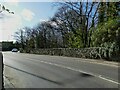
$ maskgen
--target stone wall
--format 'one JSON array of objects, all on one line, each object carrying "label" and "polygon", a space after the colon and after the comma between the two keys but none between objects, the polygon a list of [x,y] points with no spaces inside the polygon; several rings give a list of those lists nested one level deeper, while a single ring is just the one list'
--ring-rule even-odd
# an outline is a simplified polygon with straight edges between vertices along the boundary
[{"label": "stone wall", "polygon": [[103,47],[92,47],[90,48],[79,48],[81,49],[75,48],[53,48],[39,49],[32,49],[22,50],[19,52],[28,53],[35,54],[46,55],[50,55],[65,56],[74,57],[83,58],[98,59],[103,59],[110,60],[119,61],[120,58],[115,58],[119,56],[118,55],[116,52],[112,52],[115,50],[110,50]]}]

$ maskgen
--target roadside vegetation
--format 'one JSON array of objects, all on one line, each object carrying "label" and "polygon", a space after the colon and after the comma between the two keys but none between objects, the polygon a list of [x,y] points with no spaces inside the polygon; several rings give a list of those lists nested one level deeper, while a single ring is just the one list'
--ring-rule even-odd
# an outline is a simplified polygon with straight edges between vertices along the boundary
[{"label": "roadside vegetation", "polygon": [[58,9],[54,16],[47,21],[42,22],[37,24],[33,28],[27,27],[26,27],[19,29],[19,31],[15,33],[16,42],[19,47],[22,50],[26,50],[50,48],[86,48],[97,47],[104,48],[105,52],[109,54],[109,56],[114,54],[115,55],[119,56],[120,54],[120,6],[119,2],[65,2],[63,3],[56,3],[56,5],[54,6],[58,7]]},{"label": "roadside vegetation", "polygon": [[120,27],[119,29],[120,21],[120,16],[119,18],[120,11],[119,13],[120,7],[119,2],[73,2],[67,2],[63,3],[57,3],[56,7],[59,7],[58,10],[52,18],[50,18],[50,20],[39,23],[34,26],[34,28],[25,27],[20,29],[19,31],[15,33],[15,37],[18,43],[20,43],[21,47],[21,48],[25,49],[26,48],[33,48],[31,49],[38,48],[84,48],[88,47],[113,46],[115,45],[118,49],[120,44],[119,45]]}]

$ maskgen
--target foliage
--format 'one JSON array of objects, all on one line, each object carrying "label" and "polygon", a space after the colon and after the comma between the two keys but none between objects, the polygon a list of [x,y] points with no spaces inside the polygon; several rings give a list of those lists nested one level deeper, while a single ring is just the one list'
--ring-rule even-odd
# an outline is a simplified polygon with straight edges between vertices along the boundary
[{"label": "foliage", "polygon": [[68,43],[69,41],[69,47],[72,48],[83,48],[83,44],[81,35],[82,35],[80,28],[79,30],[76,30],[77,35],[76,35],[71,32],[69,34],[69,38]]},{"label": "foliage", "polygon": [[117,51],[118,51],[120,46],[119,41],[120,40],[116,37],[120,37],[120,33],[119,35],[116,33],[120,32],[120,27],[119,29],[120,25],[120,22],[118,21],[118,17],[117,19],[112,19],[104,23],[98,25],[93,33],[91,39],[92,37],[92,41],[91,46],[96,47],[96,46],[99,47],[105,47],[108,51],[109,49],[109,56],[111,56],[112,52]]},{"label": "foliage", "polygon": [[[28,50],[28,53],[30,49],[45,48],[79,48],[96,47],[100,47],[99,49],[99,53],[97,52],[91,52],[91,57],[101,57],[99,58],[106,57],[111,57],[112,55],[116,55],[120,49],[120,28],[119,8],[120,8],[117,2],[66,2],[58,4],[59,8],[55,14],[50,20],[40,23],[34,27],[32,28],[26,27],[22,29],[16,33],[16,38],[19,43],[21,43],[21,48],[24,48]],[[93,55],[96,54],[96,56]]]}]

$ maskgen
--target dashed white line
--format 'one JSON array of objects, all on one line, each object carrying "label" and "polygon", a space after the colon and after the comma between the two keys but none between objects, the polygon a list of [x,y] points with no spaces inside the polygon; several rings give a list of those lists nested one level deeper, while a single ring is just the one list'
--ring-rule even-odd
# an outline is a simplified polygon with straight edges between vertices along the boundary
[{"label": "dashed white line", "polygon": [[120,66],[116,65],[113,65],[109,63],[110,64],[105,63],[107,64],[99,62],[92,61],[94,62],[88,61],[77,60],[77,61],[90,63],[103,65],[115,67],[119,68],[118,67]]},{"label": "dashed white line", "polygon": [[[87,74],[91,75],[95,77],[97,77],[104,80],[114,83],[120,85],[120,83],[116,81],[109,79],[106,78],[101,75],[95,75],[95,74],[83,71],[82,70],[69,67],[62,65],[54,63],[43,61],[40,60],[40,62],[47,64],[52,65],[63,68],[67,69],[78,72]],[[27,59],[32,60],[34,59],[27,58]]]},{"label": "dashed white line", "polygon": [[[104,61],[102,62],[98,62],[101,60],[93,60],[91,59],[89,60],[82,58],[79,59],[85,59],[83,60],[74,60],[77,61],[84,62],[96,64],[104,65],[118,68],[119,67],[120,67],[118,64],[120,63],[112,62],[107,63],[109,62],[107,61],[102,60]],[[70,57],[58,56],[61,57],[68,58]],[[54,57],[59,57],[57,56],[51,56]],[[32,54],[30,55],[34,55],[36,54]],[[24,53],[19,53],[22,54]],[[76,57],[71,57],[74,58]],[[43,54],[42,56],[44,56]],[[49,54],[48,56],[50,56]],[[37,54],[37,56],[38,56],[38,55]],[[78,58],[77,57],[77,59],[78,59]],[[67,60],[68,60],[68,59],[67,58]]]}]

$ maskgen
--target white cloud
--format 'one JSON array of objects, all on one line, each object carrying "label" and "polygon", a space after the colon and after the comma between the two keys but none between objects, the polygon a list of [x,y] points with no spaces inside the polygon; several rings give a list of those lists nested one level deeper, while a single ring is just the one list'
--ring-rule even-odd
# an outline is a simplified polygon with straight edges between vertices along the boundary
[{"label": "white cloud", "polygon": [[14,6],[15,7],[16,6],[17,7],[20,1],[18,0],[11,0],[7,2],[4,2],[4,5],[7,6]]},{"label": "white cloud", "polygon": [[1,20],[0,23],[0,42],[2,39],[2,29]]},{"label": "white cloud", "polygon": [[57,24],[55,22],[51,21],[47,22],[53,26],[57,26]]},{"label": "white cloud", "polygon": [[14,32],[17,31],[18,28],[22,25],[22,21],[21,16],[16,14],[17,15],[7,13],[7,12],[2,13],[4,14],[4,18],[3,19],[2,18],[0,22],[1,26],[0,31],[1,35],[0,40],[13,40],[13,36],[11,35],[14,35]]},{"label": "white cloud", "polygon": [[[13,2],[17,1],[22,2],[56,2],[54,1],[58,2],[58,0],[5,0],[1,1],[4,2]],[[63,1],[61,0],[59,0],[59,1]]]},{"label": "white cloud", "polygon": [[19,2],[19,0],[9,0],[12,2]]},{"label": "white cloud", "polygon": [[21,13],[21,14],[25,20],[30,21],[32,20],[35,15],[33,12],[27,9],[24,9]]},{"label": "white cloud", "polygon": [[41,19],[38,21],[43,22],[49,21],[47,20],[49,19],[44,20],[46,19]]},{"label": "white cloud", "polygon": [[10,2],[8,3],[7,1],[7,5],[14,6],[18,6],[18,2]]},{"label": "white cloud", "polygon": [[2,26],[3,26],[4,30],[7,30],[10,29],[8,30],[12,29],[10,30],[16,29],[20,24],[21,26],[21,17],[18,15],[14,15],[8,18],[5,18]]}]

